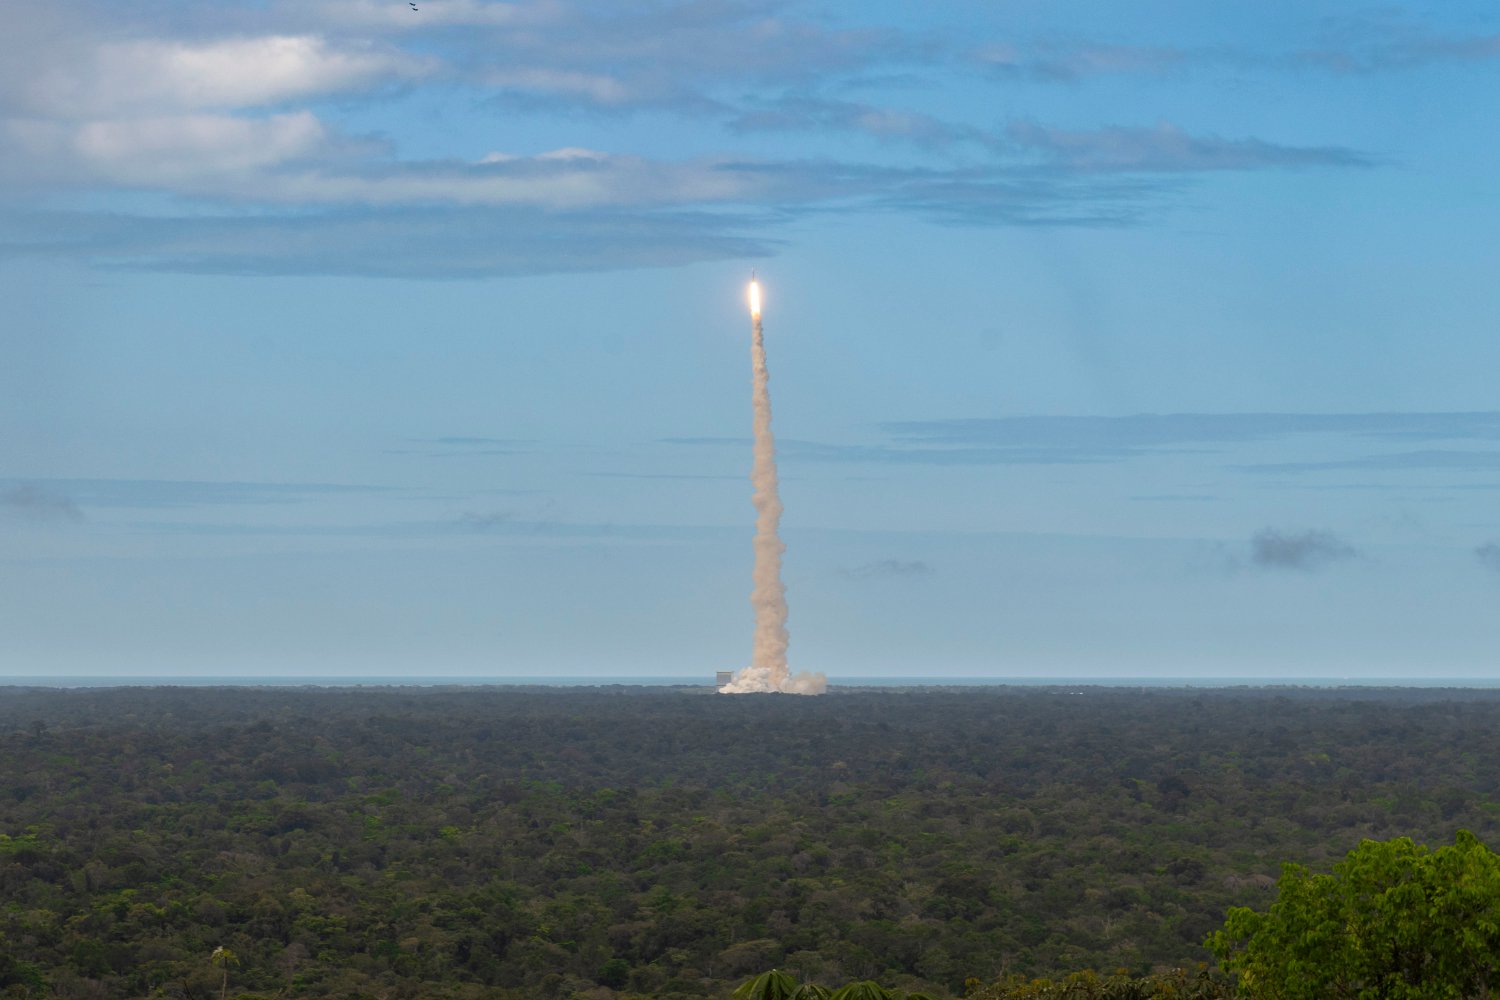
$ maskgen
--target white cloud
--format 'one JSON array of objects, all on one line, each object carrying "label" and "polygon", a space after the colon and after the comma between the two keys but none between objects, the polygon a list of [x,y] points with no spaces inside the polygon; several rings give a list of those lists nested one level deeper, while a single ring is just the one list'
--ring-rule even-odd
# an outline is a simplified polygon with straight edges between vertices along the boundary
[{"label": "white cloud", "polygon": [[510,89],[541,92],[553,96],[577,98],[597,105],[620,105],[630,102],[636,96],[631,87],[623,81],[610,75],[569,70],[550,69],[539,67],[496,68],[482,74],[482,81],[489,86]]},{"label": "white cloud", "polygon": [[196,110],[258,107],[316,95],[361,88],[386,79],[414,78],[434,71],[435,61],[371,45],[333,46],[320,37],[307,35],[272,35],[197,43],[156,39],[100,44],[74,58],[50,65],[24,87],[21,108],[31,115],[68,118],[96,118]]},{"label": "white cloud", "polygon": [[503,99],[522,105],[556,105],[610,110],[649,106],[696,114],[720,112],[733,100],[726,93],[749,84],[794,85],[838,73],[910,58],[909,47],[896,32],[870,29],[835,29],[818,23],[768,14],[763,6],[728,2],[644,2],[618,5],[553,3],[525,7],[524,26],[475,32],[461,43],[468,50],[464,60],[475,80],[500,90]]},{"label": "white cloud", "polygon": [[[554,0],[503,3],[478,0],[417,0],[420,12],[393,0],[248,0],[207,11],[199,4],[152,6],[137,17],[118,7],[65,0],[22,19],[18,33],[0,37],[0,193],[14,200],[128,189],[201,200],[195,210],[276,212],[275,205],[327,211],[519,211],[541,232],[551,213],[578,212],[617,216],[603,224],[635,225],[638,214],[673,210],[754,211],[780,215],[860,206],[970,224],[1126,224],[1182,184],[1176,176],[1196,171],[1363,163],[1353,152],[1190,134],[1173,125],[1070,131],[1025,122],[1004,133],[927,114],[920,99],[905,107],[834,98],[871,70],[892,71],[944,58],[919,38],[881,27],[840,28],[824,20],[730,0],[647,0],[631,5]],[[697,120],[716,118],[729,132],[701,133],[678,159],[567,147],[548,152],[484,150],[546,134],[559,144],[601,134],[587,121],[577,132],[534,131],[495,112],[500,102],[616,114],[649,107]],[[853,134],[971,157],[965,162],[836,160],[790,147],[776,157],[722,154],[724,135],[759,130]],[[391,139],[356,139],[339,128],[341,108],[307,106],[312,98],[365,93],[405,80],[452,84],[455,90],[396,104]],[[1078,56],[1079,73],[1132,71],[1176,57],[1168,50],[1105,47]],[[376,121],[362,104],[347,116],[355,133]],[[652,135],[634,148],[662,148],[667,137]],[[618,132],[603,132],[610,144],[636,141]]]},{"label": "white cloud", "polygon": [[316,153],[329,145],[329,135],[315,115],[302,111],[255,119],[210,114],[85,122],[80,124],[18,119],[0,125],[0,149],[17,149],[24,153],[34,174],[43,171],[127,186],[164,187],[201,184],[205,179],[242,175]]},{"label": "white cloud", "polygon": [[723,203],[750,199],[763,190],[766,180],[752,171],[725,169],[718,161],[658,161],[570,148],[525,157],[493,152],[476,164],[429,162],[363,172],[324,170],[287,170],[256,178],[251,188],[231,178],[222,193],[280,203],[389,205],[420,204],[531,206],[554,209]]},{"label": "white cloud", "polygon": [[785,97],[753,110],[747,110],[728,123],[732,130],[743,132],[772,131],[847,131],[860,133],[884,140],[901,140],[925,146],[940,147],[959,143],[996,144],[993,136],[979,130],[947,122],[921,113],[803,95]]},{"label": "white cloud", "polygon": [[1045,43],[1024,48],[1012,43],[999,42],[982,45],[974,54],[980,64],[995,72],[1049,81],[1068,82],[1108,75],[1158,75],[1182,65],[1190,57],[1187,51],[1172,47],[1099,44],[1068,45]]}]

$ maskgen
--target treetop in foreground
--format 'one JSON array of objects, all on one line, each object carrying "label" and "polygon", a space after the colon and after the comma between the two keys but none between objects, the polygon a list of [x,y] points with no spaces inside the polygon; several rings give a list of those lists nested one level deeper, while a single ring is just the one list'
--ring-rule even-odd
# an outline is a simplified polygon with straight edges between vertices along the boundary
[{"label": "treetop in foreground", "polygon": [[[1193,971],[1178,969],[1133,977],[1122,970],[1107,976],[1087,969],[1055,980],[1011,974],[987,984],[972,978],[966,983],[965,1000],[1229,1000],[1235,995],[1230,983],[1204,965]],[[799,983],[793,975],[773,969],[741,984],[732,995],[732,1000],[934,1000],[928,994],[891,989],[872,981],[855,982],[833,991],[813,983]]]},{"label": "treetop in foreground", "polygon": [[816,983],[799,983],[796,977],[782,970],[773,969],[744,982],[732,992],[732,1000],[936,1000],[928,994],[891,989],[869,980],[852,982],[834,990]]},{"label": "treetop in foreground", "polygon": [[1236,995],[1230,983],[1204,966],[1194,970],[1176,969],[1134,977],[1122,971],[1107,976],[1090,970],[1075,972],[1058,979],[1033,978],[1017,975],[1007,976],[987,985],[973,984],[966,994],[966,1000],[1229,1000]]},{"label": "treetop in foreground", "polygon": [[1500,981],[1500,858],[1469,831],[1459,830],[1452,845],[1432,851],[1406,837],[1385,841],[1365,840],[1328,874],[1313,874],[1301,865],[1285,864],[1274,901],[1265,913],[1241,906],[1230,909],[1224,927],[1207,940],[1226,970],[1237,974],[1242,995],[1269,1000],[1459,1000],[1491,996],[1492,985]]}]

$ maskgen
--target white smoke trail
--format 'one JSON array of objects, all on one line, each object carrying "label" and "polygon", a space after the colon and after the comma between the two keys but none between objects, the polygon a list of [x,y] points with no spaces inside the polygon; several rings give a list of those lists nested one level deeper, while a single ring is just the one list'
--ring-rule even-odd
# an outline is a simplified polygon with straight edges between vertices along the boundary
[{"label": "white smoke trail", "polygon": [[821,674],[788,674],[787,653],[789,638],[787,627],[788,610],[781,570],[785,545],[778,535],[783,507],[780,497],[768,383],[769,377],[764,345],[758,284],[752,280],[750,294],[752,319],[753,427],[752,501],[757,514],[754,547],[753,589],[750,599],[756,615],[751,664],[739,672],[730,683],[719,690],[724,693],[778,692],[804,694],[822,694],[826,688],[826,678]]}]

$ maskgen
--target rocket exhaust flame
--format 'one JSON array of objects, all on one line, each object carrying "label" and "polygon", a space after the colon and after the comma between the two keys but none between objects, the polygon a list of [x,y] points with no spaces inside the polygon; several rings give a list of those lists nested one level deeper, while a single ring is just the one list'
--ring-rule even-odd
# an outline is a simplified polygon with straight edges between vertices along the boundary
[{"label": "rocket exhaust flame", "polygon": [[819,695],[826,689],[826,680],[822,674],[789,674],[787,663],[788,635],[787,624],[788,610],[781,570],[785,546],[778,535],[783,506],[780,498],[768,382],[769,378],[762,329],[760,285],[753,276],[747,293],[752,320],[753,426],[752,502],[756,511],[752,604],[756,616],[751,663],[720,690],[724,693],[778,692]]}]

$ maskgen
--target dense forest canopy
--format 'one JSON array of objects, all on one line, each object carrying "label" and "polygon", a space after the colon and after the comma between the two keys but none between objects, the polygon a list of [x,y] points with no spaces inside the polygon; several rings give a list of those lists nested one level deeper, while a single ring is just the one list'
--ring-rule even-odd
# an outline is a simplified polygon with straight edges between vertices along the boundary
[{"label": "dense forest canopy", "polygon": [[[1500,692],[1424,690],[997,688],[839,691],[820,698],[715,696],[708,688],[0,689],[0,995],[69,997],[218,996],[225,976],[230,995],[417,997],[724,996],[747,977],[776,966],[821,983],[873,978],[897,988],[958,995],[967,982],[1092,968],[1142,973],[1210,960],[1202,942],[1234,905],[1265,907],[1284,860],[1325,870],[1366,837],[1449,843],[1461,828],[1495,844],[1500,806]],[[236,962],[210,964],[221,946]]]}]

